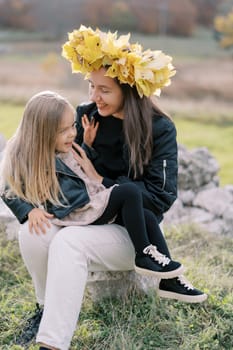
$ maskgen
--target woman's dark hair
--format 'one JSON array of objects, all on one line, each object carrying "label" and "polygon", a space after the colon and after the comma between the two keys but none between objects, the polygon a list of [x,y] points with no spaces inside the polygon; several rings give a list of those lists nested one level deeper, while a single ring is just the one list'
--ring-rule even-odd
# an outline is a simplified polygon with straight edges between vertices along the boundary
[{"label": "woman's dark hair", "polygon": [[149,97],[143,96],[141,99],[135,87],[132,87],[127,84],[119,84],[123,92],[124,100],[124,131],[125,139],[129,149],[130,165],[136,179],[137,175],[142,175],[144,167],[148,164],[151,158],[153,149],[152,120],[153,117],[160,116],[168,117],[165,113],[160,110]]}]

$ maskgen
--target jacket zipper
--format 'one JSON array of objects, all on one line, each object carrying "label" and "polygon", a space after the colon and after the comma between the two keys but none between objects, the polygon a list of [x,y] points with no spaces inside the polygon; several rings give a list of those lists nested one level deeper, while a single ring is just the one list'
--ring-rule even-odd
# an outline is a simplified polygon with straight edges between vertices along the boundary
[{"label": "jacket zipper", "polygon": [[167,161],[165,160],[163,160],[163,183],[162,190],[164,190],[166,182],[166,173]]}]

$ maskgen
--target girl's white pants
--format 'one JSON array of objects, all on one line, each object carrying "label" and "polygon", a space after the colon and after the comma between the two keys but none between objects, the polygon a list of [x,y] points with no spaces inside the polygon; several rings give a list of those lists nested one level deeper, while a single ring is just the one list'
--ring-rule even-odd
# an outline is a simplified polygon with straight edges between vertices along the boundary
[{"label": "girl's white pants", "polygon": [[19,245],[22,256],[28,270],[32,278],[38,303],[44,305],[44,310],[36,340],[59,349],[64,350],[69,349],[70,343],[75,330],[82,302],[87,279],[88,271],[100,271],[109,270],[113,271],[122,270],[132,270],[134,265],[135,251],[133,246],[126,230],[122,227],[115,224],[96,226],[91,225],[87,226],[72,226],[63,228],[53,225],[47,230],[46,234],[37,235],[36,233],[31,234],[28,229],[28,221],[21,226],[19,234]]}]

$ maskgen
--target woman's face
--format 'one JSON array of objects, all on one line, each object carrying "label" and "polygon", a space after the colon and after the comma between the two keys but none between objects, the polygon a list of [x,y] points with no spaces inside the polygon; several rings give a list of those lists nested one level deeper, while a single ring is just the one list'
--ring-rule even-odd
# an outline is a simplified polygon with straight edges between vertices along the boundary
[{"label": "woman's face", "polygon": [[114,79],[106,76],[105,77],[106,69],[102,68],[97,71],[93,71],[90,75],[89,80],[89,96],[90,100],[96,103],[98,111],[101,116],[106,117],[111,115],[117,118],[123,119],[124,115],[123,114],[123,104],[124,100],[122,91],[120,87]]},{"label": "woman's face", "polygon": [[77,132],[76,128],[75,115],[74,111],[69,107],[67,107],[64,112],[61,122],[59,126],[55,147],[56,148],[56,152],[61,153],[65,153],[69,152],[72,148],[72,144],[76,136]]}]

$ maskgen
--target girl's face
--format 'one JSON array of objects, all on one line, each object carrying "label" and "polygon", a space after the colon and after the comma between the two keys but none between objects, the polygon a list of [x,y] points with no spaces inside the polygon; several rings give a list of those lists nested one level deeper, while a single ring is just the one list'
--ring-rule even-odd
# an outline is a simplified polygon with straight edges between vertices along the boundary
[{"label": "girl's face", "polygon": [[72,143],[74,140],[76,136],[77,132],[76,128],[75,115],[74,111],[71,108],[67,107],[64,112],[58,131],[55,147],[56,147],[56,152],[61,153],[65,153],[69,152],[72,148]]},{"label": "girl's face", "polygon": [[117,118],[123,119],[124,117],[123,110],[123,106],[124,100],[122,91],[120,87],[114,79],[109,77],[105,76],[106,71],[103,67],[97,71],[93,71],[90,75],[89,80],[89,94],[90,100],[96,103],[98,111],[101,116],[106,117],[111,115]]}]

